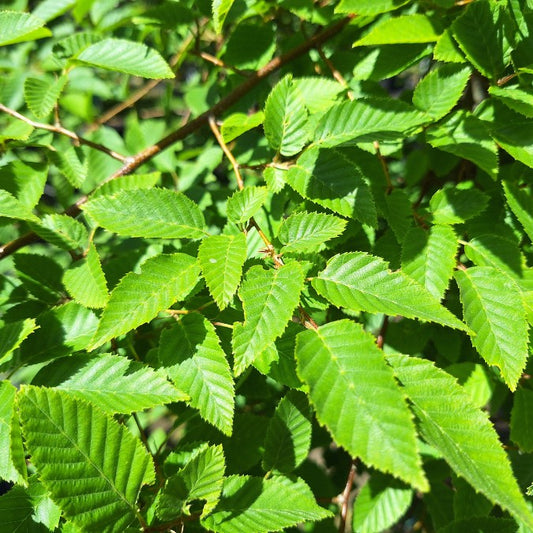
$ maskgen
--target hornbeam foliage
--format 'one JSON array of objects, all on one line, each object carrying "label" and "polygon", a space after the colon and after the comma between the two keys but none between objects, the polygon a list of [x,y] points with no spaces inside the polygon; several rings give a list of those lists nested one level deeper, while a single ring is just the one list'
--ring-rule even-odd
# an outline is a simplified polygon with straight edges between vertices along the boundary
[{"label": "hornbeam foliage", "polygon": [[529,0],[332,0],[326,1],[208,0],[6,0],[0,7],[0,530],[46,533],[201,531],[220,533],[310,532],[379,533],[383,531],[494,532],[533,531],[533,397],[530,328],[533,324],[533,3]]}]

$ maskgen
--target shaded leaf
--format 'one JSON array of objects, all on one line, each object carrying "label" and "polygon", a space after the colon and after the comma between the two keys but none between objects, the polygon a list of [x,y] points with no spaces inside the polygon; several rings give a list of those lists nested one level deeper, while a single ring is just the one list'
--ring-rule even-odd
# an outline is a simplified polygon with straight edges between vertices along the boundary
[{"label": "shaded leaf", "polygon": [[472,218],[485,210],[488,203],[488,196],[482,192],[476,189],[461,189],[448,187],[438,190],[432,197],[430,201],[430,206],[435,222],[439,224],[455,224],[462,223]]},{"label": "shaded leaf", "polygon": [[35,319],[30,318],[23,320],[5,324],[0,327],[0,362],[4,361],[12,352],[20,346],[20,345],[37,327]]},{"label": "shaded leaf", "polygon": [[510,437],[512,441],[518,445],[522,451],[531,453],[533,450],[533,391],[523,387],[519,387],[516,391],[513,400],[513,407],[511,413],[510,429],[511,429]]},{"label": "shaded leaf", "polygon": [[78,148],[72,146],[60,151],[51,151],[49,155],[51,160],[62,174],[69,182],[73,187],[78,188],[84,183],[88,170],[88,160],[83,156],[82,151]]},{"label": "shaded leaf", "polygon": [[60,248],[68,251],[69,250],[79,251],[87,246],[89,239],[89,235],[87,230],[83,224],[73,218],[63,214],[52,213],[43,216],[38,224],[32,224],[32,230],[42,238]]},{"label": "shaded leaf", "polygon": [[0,216],[22,220],[26,220],[36,222],[39,220],[31,211],[31,210],[24,205],[15,197],[5,190],[0,190]]},{"label": "shaded leaf", "polygon": [[529,239],[533,241],[533,200],[530,195],[525,190],[521,190],[519,187],[512,183],[504,180],[502,183],[507,203],[518,220],[522,224]]}]

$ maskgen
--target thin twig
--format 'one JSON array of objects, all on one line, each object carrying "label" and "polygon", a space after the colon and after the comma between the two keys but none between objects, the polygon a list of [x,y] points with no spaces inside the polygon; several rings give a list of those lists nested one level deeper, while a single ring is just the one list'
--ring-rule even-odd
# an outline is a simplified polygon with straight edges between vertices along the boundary
[{"label": "thin twig", "polygon": [[237,184],[240,191],[244,188],[244,183],[240,172],[239,165],[232,153],[226,144],[216,124],[215,118],[212,114],[209,118],[209,125],[216,139],[224,153],[230,162],[233,168],[234,172],[236,176]]},{"label": "thin twig", "polygon": [[[182,140],[198,130],[207,123],[211,115],[217,116],[229,108],[271,74],[293,60],[337,35],[342,28],[349,23],[353,16],[348,16],[310,38],[310,39],[284,54],[273,59],[211,108],[186,124],[180,127],[163,138],[155,144],[141,151],[134,156],[130,157],[124,165],[107,179],[106,182],[131,173],[163,151],[178,141]],[[23,242],[17,239],[0,248],[0,260],[10,255],[15,251],[32,242],[40,240],[35,234],[26,234],[20,238]],[[67,209],[64,214],[75,217],[81,212],[81,207],[88,199],[90,195],[84,195],[74,204]]]},{"label": "thin twig", "polygon": [[349,89],[349,85],[346,80],[334,65],[330,59],[326,56],[321,46],[318,46],[316,49],[319,55],[331,72],[335,80],[341,84],[347,91],[346,96],[352,101],[354,100],[354,96],[353,92]]},{"label": "thin twig", "polygon": [[34,121],[0,103],[0,111],[1,111],[28,124],[37,129],[41,129],[66,136],[75,141],[75,143],[85,145],[105,153],[111,157],[125,163],[130,159],[98,143],[96,143],[78,135],[74,132],[65,128],[58,124],[54,125],[47,124]]},{"label": "thin twig", "polygon": [[386,333],[388,328],[389,320],[387,315],[384,315],[382,325],[378,334],[376,338],[376,343],[379,348],[382,349],[384,345]]},{"label": "thin twig", "polygon": [[341,506],[340,517],[339,525],[338,530],[339,533],[344,533],[346,528],[346,523],[348,511],[349,498],[353,484],[356,472],[356,459],[353,459],[351,463],[345,487],[340,499]]},{"label": "thin twig", "polygon": [[251,72],[246,72],[233,66],[226,63],[220,59],[212,55],[205,52],[199,51],[193,51],[192,54],[197,56],[217,66],[233,72],[242,76],[247,77],[251,76]]},{"label": "thin twig", "polygon": [[380,150],[380,146],[378,141],[373,141],[373,145],[376,151],[376,155],[377,155],[380,161],[385,177],[387,185],[386,193],[387,195],[391,193],[393,188],[387,163]]}]

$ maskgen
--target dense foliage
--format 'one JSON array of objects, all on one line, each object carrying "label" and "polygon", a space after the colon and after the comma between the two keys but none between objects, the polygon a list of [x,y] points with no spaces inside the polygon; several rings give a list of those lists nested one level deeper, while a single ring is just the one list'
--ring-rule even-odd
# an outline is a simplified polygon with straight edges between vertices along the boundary
[{"label": "dense foliage", "polygon": [[533,531],[533,508],[527,492],[533,480],[533,392],[528,365],[529,329],[533,322],[533,2],[529,0],[215,0],[211,1],[3,0],[0,12],[0,354],[0,530],[32,532],[212,531],[222,533],[384,531],[498,532]]}]

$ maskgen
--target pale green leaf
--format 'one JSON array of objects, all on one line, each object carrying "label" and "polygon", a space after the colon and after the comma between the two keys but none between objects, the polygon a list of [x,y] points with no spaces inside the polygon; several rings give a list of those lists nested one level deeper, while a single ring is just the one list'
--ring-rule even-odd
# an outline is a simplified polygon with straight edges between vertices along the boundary
[{"label": "pale green leaf", "polygon": [[212,0],[212,5],[213,21],[216,33],[219,34],[222,32],[222,28],[227,15],[231,8],[235,0]]},{"label": "pale green leaf", "polygon": [[350,217],[372,226],[377,224],[376,210],[370,187],[366,182],[360,169],[342,150],[322,149],[315,146],[307,150],[299,157],[296,165],[292,166],[285,176],[287,183],[303,197],[346,217]]},{"label": "pale green leaf", "polygon": [[410,0],[341,0],[339,4],[335,7],[335,13],[353,13],[361,16],[374,15],[387,12],[392,11],[412,1]]},{"label": "pale green leaf", "polygon": [[203,215],[198,205],[183,194],[166,189],[146,189],[124,190],[110,196],[99,196],[86,203],[83,208],[99,225],[110,231],[122,235],[136,237],[173,239],[173,238],[199,238],[205,235],[205,223]]},{"label": "pale green leaf", "polygon": [[49,155],[50,159],[62,174],[69,182],[73,187],[78,188],[84,183],[88,170],[88,160],[84,157],[82,151],[78,148],[72,146],[60,151],[51,151]]},{"label": "pale green leaf", "polygon": [[225,142],[228,143],[248,131],[255,128],[263,123],[264,117],[264,113],[260,111],[251,115],[247,115],[243,113],[235,113],[226,118],[223,122],[221,128],[221,133]]},{"label": "pale green leaf", "polygon": [[290,156],[300,152],[308,139],[307,128],[307,113],[304,100],[298,89],[294,87],[291,75],[287,75],[273,88],[266,101],[265,105],[264,132],[271,147],[285,156]]},{"label": "pale green leaf", "polygon": [[22,220],[26,220],[36,222],[40,220],[33,214],[29,208],[24,205],[14,196],[5,190],[0,189],[0,216]]},{"label": "pale green leaf", "polygon": [[486,209],[488,202],[488,196],[484,193],[476,189],[460,189],[452,187],[447,187],[437,191],[430,200],[430,208],[434,218],[434,222],[441,224],[457,224],[462,223],[474,217]]},{"label": "pale green leaf", "polygon": [[16,159],[0,167],[0,188],[5,190],[17,198],[20,203],[24,205],[27,209],[32,209],[39,201],[44,191],[48,175],[48,164],[24,161]]},{"label": "pale green leaf", "polygon": [[246,222],[258,212],[267,199],[269,192],[266,187],[259,187],[251,186],[235,192],[227,201],[227,213],[228,219],[237,224],[242,224]]},{"label": "pale green leaf", "polygon": [[297,335],[296,354],[299,376],[309,387],[309,398],[314,407],[319,421],[328,428],[336,443],[343,447],[354,457],[359,457],[368,465],[391,474],[422,490],[427,490],[428,484],[423,472],[416,442],[416,430],[404,396],[395,381],[391,370],[386,364],[383,353],[377,346],[372,335],[364,331],[361,325],[348,320],[341,320],[324,325],[315,330],[307,330]]},{"label": "pale green leaf", "polygon": [[38,118],[45,118],[53,109],[62,91],[68,80],[68,76],[62,76],[52,81],[36,78],[26,78],[24,85],[24,95],[26,103],[34,115]]},{"label": "pale green leaf", "polygon": [[35,16],[45,21],[49,21],[59,16],[64,13],[71,8],[77,3],[77,0],[43,0],[37,5],[32,13]]},{"label": "pale green leaf", "polygon": [[464,56],[452,36],[450,29],[448,27],[442,34],[437,41],[433,51],[433,56],[435,60],[444,62],[455,63],[466,63]]},{"label": "pale green leaf", "polygon": [[397,378],[403,386],[419,422],[418,426],[424,439],[441,453],[452,469],[491,501],[506,509],[516,518],[527,524],[528,528],[533,528],[533,514],[526,504],[513,474],[508,458],[486,413],[472,405],[469,395],[452,377],[429,361],[410,356],[399,355],[387,357]]},{"label": "pale green leaf", "polygon": [[137,364],[124,357],[108,354],[103,354],[90,358],[84,357],[74,361],[68,358],[59,359],[44,368],[33,380],[33,384],[41,384],[59,390],[64,390],[72,397],[87,401],[97,406],[108,414],[123,413],[128,414],[168,403],[187,400],[188,396],[170,384],[162,371],[155,371],[149,367]]},{"label": "pale green leaf", "polygon": [[325,112],[318,122],[314,137],[314,141],[324,147],[332,147],[347,143],[353,144],[357,142],[370,141],[393,141],[402,139],[425,123],[430,122],[432,117],[399,100],[374,97],[356,100],[335,105]]},{"label": "pale green leaf", "polygon": [[501,6],[488,0],[479,0],[469,4],[461,16],[456,19],[452,25],[453,36],[468,59],[483,75],[492,80],[497,80],[502,73],[509,58],[510,46],[502,27],[501,12]]},{"label": "pale green leaf", "polygon": [[202,512],[204,516],[213,510],[218,502],[222,490],[225,467],[225,462],[222,445],[211,446],[205,445],[198,452],[194,454],[187,464],[175,474],[168,478],[160,494],[156,511],[158,516],[163,520],[175,520],[177,516],[182,514],[191,515],[189,507],[195,500],[204,500],[205,502]]},{"label": "pale green leaf", "polygon": [[80,304],[90,308],[101,308],[105,306],[109,299],[107,284],[101,265],[99,256],[93,243],[91,243],[85,257],[76,262],[65,271],[63,277],[63,283],[67,291],[72,298]]},{"label": "pale green leaf", "polygon": [[0,479],[6,481],[24,485],[27,485],[27,470],[24,451],[20,429],[19,420],[15,406],[15,398],[17,390],[9,381],[0,381],[0,448],[2,452],[0,455]]},{"label": "pale green leaf", "polygon": [[93,199],[99,196],[109,196],[120,192],[120,191],[136,189],[150,189],[154,188],[161,177],[161,172],[152,172],[144,174],[132,174],[121,176],[109,181],[104,182],[93,191],[90,198]]},{"label": "pale green leaf", "polygon": [[512,110],[521,114],[528,118],[533,118],[533,94],[523,89],[514,87],[509,87],[505,88],[496,86],[491,86],[489,89],[489,93],[496,97]]},{"label": "pale green leaf", "polygon": [[273,166],[269,166],[264,169],[263,173],[263,177],[265,181],[270,192],[276,193],[282,190],[285,184],[285,177],[287,173],[286,169],[271,167]]},{"label": "pale green leaf", "polygon": [[454,274],[459,286],[465,321],[474,334],[471,339],[474,346],[488,364],[497,366],[510,389],[514,390],[525,366],[528,355],[528,326],[520,292],[517,286],[510,277],[491,267],[473,267],[466,270],[459,270]]},{"label": "pale green leaf", "polygon": [[427,16],[422,14],[413,14],[385,19],[380,23],[372,27],[368,34],[354,43],[354,46],[378,45],[408,43],[420,43],[435,42],[438,38],[441,32]]},{"label": "pale green leaf", "polygon": [[20,321],[12,322],[4,324],[0,327],[0,362],[7,358],[37,327],[35,319],[27,319]]},{"label": "pale green leaf", "polygon": [[75,59],[89,65],[142,77],[155,79],[174,78],[175,76],[170,67],[157,51],[141,43],[122,39],[106,38],[85,48]]},{"label": "pale green leaf", "polygon": [[329,511],[317,505],[313,494],[304,481],[298,478],[294,480],[281,476],[265,479],[249,476],[231,476],[225,479],[221,499],[213,513],[202,520],[202,524],[209,530],[219,533],[240,533],[251,531],[255,533],[267,533],[273,531],[278,531],[302,522],[321,520],[332,515]]},{"label": "pale green leaf", "polygon": [[523,387],[519,387],[516,391],[513,398],[513,406],[511,413],[510,429],[511,431],[510,436],[511,440],[519,446],[522,451],[530,453],[533,452],[533,391]]},{"label": "pale green leaf", "polygon": [[139,526],[136,502],[141,486],[155,481],[152,459],[140,441],[134,438],[127,428],[121,425],[103,411],[87,402],[74,398],[62,391],[28,386],[23,386],[18,397],[23,431],[29,453],[42,482],[66,517],[84,530],[106,533],[121,533],[131,526]]},{"label": "pale green leaf", "polygon": [[242,268],[247,257],[246,239],[243,233],[232,235],[216,235],[210,236],[203,240],[198,251],[198,260],[207,286],[211,295],[220,309],[224,309],[233,297],[241,280]]},{"label": "pale green leaf", "polygon": [[262,465],[264,470],[288,474],[297,468],[306,458],[310,450],[312,429],[311,412],[305,394],[295,391],[289,391],[279,403],[274,414],[269,423],[265,440],[265,450]]},{"label": "pale green leaf", "polygon": [[59,58],[62,59],[70,58],[80,53],[84,49],[93,44],[101,40],[101,35],[97,33],[88,31],[77,32],[60,39],[54,44],[52,49],[54,54]]},{"label": "pale green leaf", "polygon": [[370,533],[381,532],[394,525],[407,511],[413,498],[413,491],[402,483],[379,472],[373,472],[369,480],[358,493],[354,503],[353,514],[353,532],[358,533]]},{"label": "pale green leaf", "polygon": [[485,365],[466,361],[453,364],[445,368],[446,372],[457,378],[458,382],[469,395],[474,406],[484,408],[491,399],[495,386],[492,371]]},{"label": "pale green leaf", "polygon": [[105,308],[90,347],[91,350],[103,344],[113,338],[121,335],[155,318],[159,312],[170,307],[173,303],[186,297],[197,283],[200,270],[195,258],[182,253],[155,256],[145,261],[140,274],[131,272],[124,277],[114,289]]},{"label": "pale green leaf", "polygon": [[453,273],[456,263],[455,257],[457,252],[458,246],[457,238],[453,229],[449,226],[435,225],[430,228],[429,232],[421,228],[412,228],[406,235],[402,248],[402,271],[427,289],[435,298],[442,299]]},{"label": "pale green leaf", "polygon": [[266,270],[257,265],[249,269],[239,291],[239,296],[243,303],[244,313],[244,323],[235,323],[233,331],[234,372],[237,376],[254,361],[256,357],[283,333],[290,318],[299,301],[304,282],[304,272],[298,263],[290,263],[277,269]]},{"label": "pale green leaf", "polygon": [[26,141],[30,136],[34,130],[34,127],[26,122],[16,119],[7,119],[7,125],[3,126],[2,130],[0,132],[0,141],[11,140],[17,140]]},{"label": "pale green leaf", "polygon": [[498,172],[498,148],[491,136],[484,122],[463,110],[451,114],[445,121],[432,126],[426,130],[426,139],[432,146],[473,162],[495,179]]},{"label": "pale green leaf", "polygon": [[198,314],[189,314],[182,317],[180,321],[171,328],[162,332],[159,350],[159,362],[179,389],[187,393],[190,397],[190,405],[199,410],[201,416],[227,435],[231,435],[234,407],[234,387],[231,372],[224,352],[221,347],[214,327],[209,321]]},{"label": "pale green leaf", "polygon": [[471,73],[471,69],[466,66],[454,64],[445,64],[427,74],[416,86],[413,96],[413,104],[421,110],[429,114],[432,118],[439,119],[448,113],[455,105],[461,96],[465,88]]},{"label": "pale green leaf", "polygon": [[375,313],[384,313],[392,316],[399,315],[409,318],[417,318],[421,320],[434,322],[454,328],[466,330],[466,326],[449,311],[439,303],[438,299],[433,296],[423,287],[401,272],[388,271],[388,264],[380,258],[361,252],[354,252],[336,255],[328,262],[327,266],[312,282],[315,289],[335,306],[345,307],[354,311],[365,311]]},{"label": "pale green leaf", "polygon": [[17,43],[25,41],[38,39],[52,35],[48,28],[43,28],[45,21],[34,16],[28,13],[11,11],[0,11],[0,46]]},{"label": "pale green leaf", "polygon": [[343,87],[336,81],[323,77],[302,77],[293,79],[293,87],[298,90],[302,97],[306,107],[311,114],[323,111],[335,104],[339,95],[343,91]]},{"label": "pale green leaf", "polygon": [[277,236],[280,242],[284,245],[281,250],[282,253],[290,253],[313,252],[323,243],[340,235],[344,230],[346,226],[346,221],[332,215],[311,212],[309,213],[296,213],[284,220],[279,229]]},{"label": "pale green leaf", "polygon": [[38,224],[31,224],[32,230],[43,239],[64,250],[68,250],[78,251],[82,250],[87,246],[89,239],[89,235],[85,226],[77,220],[64,214],[53,213],[43,216]]},{"label": "pale green leaf", "polygon": [[507,203],[518,220],[522,225],[527,235],[532,242],[533,240],[533,199],[531,198],[531,194],[521,189],[515,184],[504,180],[502,183]]}]

